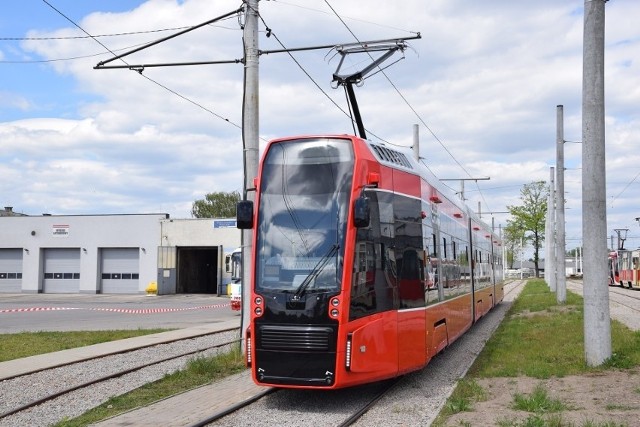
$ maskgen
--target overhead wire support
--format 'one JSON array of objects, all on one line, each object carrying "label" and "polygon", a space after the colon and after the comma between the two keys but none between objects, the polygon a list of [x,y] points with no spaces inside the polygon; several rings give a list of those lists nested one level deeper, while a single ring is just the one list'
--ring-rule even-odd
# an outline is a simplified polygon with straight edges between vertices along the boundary
[{"label": "overhead wire support", "polygon": [[211,65],[231,64],[235,64],[242,63],[244,59],[236,59],[232,60],[206,61],[185,62],[169,63],[134,64],[119,65],[105,66],[95,66],[94,69],[129,69],[140,72],[144,71],[145,68],[165,67],[182,66]]},{"label": "overhead wire support", "polygon": [[[202,27],[237,14],[243,11],[243,6],[233,11],[196,25],[163,38],[154,41],[119,55],[117,55],[107,60],[99,62],[93,69],[122,68],[127,68],[129,67],[115,66],[104,66],[113,61],[124,58],[129,55],[143,50],[181,35]],[[199,64],[183,63],[182,65],[201,65]],[[155,66],[150,64],[147,67]]]}]

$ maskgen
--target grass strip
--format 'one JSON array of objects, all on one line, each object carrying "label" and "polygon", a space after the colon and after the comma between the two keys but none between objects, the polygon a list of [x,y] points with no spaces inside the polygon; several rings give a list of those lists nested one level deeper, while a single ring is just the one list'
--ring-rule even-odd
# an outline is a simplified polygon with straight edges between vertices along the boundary
[{"label": "grass strip", "polygon": [[[640,365],[640,331],[634,332],[616,320],[611,320],[612,356],[600,367],[588,367],[584,358],[584,347],[583,298],[568,291],[566,304],[558,306],[555,293],[550,292],[544,280],[529,280],[506,314],[505,318],[488,342],[468,372],[466,377],[460,381],[433,425],[438,426],[444,425],[448,417],[459,412],[473,410],[473,402],[485,400],[482,392],[469,393],[469,384],[474,384],[478,378],[509,377],[525,376],[542,379],[599,372],[609,369],[627,369]],[[524,423],[505,421],[504,426],[543,426],[564,425],[559,415],[547,417],[537,413],[528,418]],[[517,405],[553,405],[549,411],[562,410],[559,402],[550,402],[543,389],[535,395],[518,397]]]},{"label": "grass strip", "polygon": [[108,401],[78,417],[57,423],[54,427],[75,427],[86,426],[136,408],[146,406],[157,401],[192,389],[239,372],[247,368],[239,344],[229,352],[205,358],[201,357],[195,358],[188,363],[185,369],[167,375],[159,380],[122,395],[110,398]]},{"label": "grass strip", "polygon": [[612,348],[612,357],[600,367],[587,367],[584,356],[583,298],[568,291],[566,305],[557,305],[555,293],[550,292],[543,280],[530,280],[509,310],[505,318],[470,369],[468,375],[472,377],[484,378],[491,377],[515,377],[521,375],[542,379],[602,371],[611,368],[625,369],[640,365],[640,332],[632,331],[618,321],[611,320]]},{"label": "grass strip", "polygon": [[0,362],[63,350],[87,346],[100,343],[114,341],[134,337],[164,332],[171,329],[138,329],[134,330],[77,331],[65,332],[25,332],[9,334],[0,334]]}]

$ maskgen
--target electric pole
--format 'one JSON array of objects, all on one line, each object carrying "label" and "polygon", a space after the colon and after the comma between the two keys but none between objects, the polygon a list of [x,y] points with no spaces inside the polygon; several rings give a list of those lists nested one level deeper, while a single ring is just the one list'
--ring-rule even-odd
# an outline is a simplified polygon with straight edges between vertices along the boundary
[{"label": "electric pole", "polygon": [[[244,92],[242,134],[243,138],[244,182],[244,195],[247,200],[255,200],[253,188],[253,178],[257,177],[258,172],[259,134],[259,58],[258,35],[258,0],[245,0],[244,47]],[[242,229],[242,270],[242,304],[241,337],[244,338],[246,329],[250,322],[251,293],[252,275],[250,259],[252,253],[253,229]]]},{"label": "electric pole", "polygon": [[609,290],[607,284],[607,264],[606,195],[604,84],[604,52],[605,0],[585,0],[584,5],[582,126],[583,135],[582,172],[582,228],[584,243],[584,274],[583,279],[585,354],[587,366],[599,366],[612,355],[609,301]]},{"label": "electric pole", "polygon": [[557,190],[556,194],[557,198],[556,215],[556,261],[556,296],[558,304],[566,304],[566,263],[565,256],[566,252],[565,231],[565,203],[564,180],[564,137],[563,114],[563,105],[557,105],[557,142],[556,146],[557,150],[556,171],[557,178],[556,181]]},{"label": "electric pole", "polygon": [[550,269],[549,284],[551,292],[556,292],[557,288],[557,255],[556,232],[556,226],[557,222],[556,213],[556,197],[555,174],[555,169],[551,166],[550,171],[551,205],[548,209],[551,213],[550,223],[551,231],[550,259],[549,261]]}]

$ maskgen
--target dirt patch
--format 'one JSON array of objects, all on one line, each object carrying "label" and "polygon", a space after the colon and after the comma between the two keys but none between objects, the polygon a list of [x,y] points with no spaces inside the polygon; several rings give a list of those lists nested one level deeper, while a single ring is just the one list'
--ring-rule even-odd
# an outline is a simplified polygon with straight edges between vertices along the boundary
[{"label": "dirt patch", "polygon": [[[487,401],[473,403],[473,412],[463,412],[450,417],[445,426],[473,426],[522,425],[523,421],[536,414],[513,409],[514,395],[519,394],[530,395],[539,384],[547,391],[550,398],[559,400],[569,408],[555,415],[561,415],[563,425],[574,425],[578,427],[590,422],[596,425],[604,423],[614,423],[628,427],[640,426],[640,370],[610,371],[602,373],[542,380],[525,377],[481,379],[476,382],[487,392]],[[540,416],[546,418],[551,414],[544,414]]]},{"label": "dirt patch", "polygon": [[512,318],[532,318],[540,316],[550,316],[558,313],[565,314],[579,311],[577,306],[558,306],[556,307],[551,307],[544,311],[533,311],[525,310],[521,312],[512,315]]}]

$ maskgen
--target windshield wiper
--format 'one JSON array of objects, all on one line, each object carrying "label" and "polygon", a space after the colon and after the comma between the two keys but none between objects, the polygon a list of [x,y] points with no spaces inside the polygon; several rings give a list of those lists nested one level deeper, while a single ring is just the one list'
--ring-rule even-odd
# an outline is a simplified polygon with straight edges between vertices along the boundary
[{"label": "windshield wiper", "polygon": [[299,299],[305,292],[308,287],[312,282],[326,266],[334,255],[336,254],[339,248],[339,244],[333,244],[328,253],[323,256],[314,267],[306,278],[302,282],[297,289],[292,299]]}]

